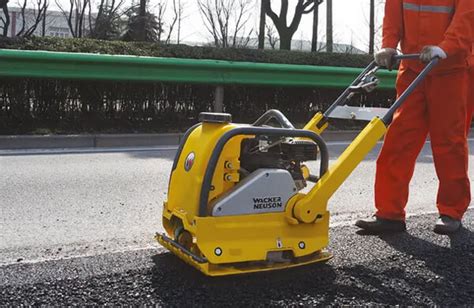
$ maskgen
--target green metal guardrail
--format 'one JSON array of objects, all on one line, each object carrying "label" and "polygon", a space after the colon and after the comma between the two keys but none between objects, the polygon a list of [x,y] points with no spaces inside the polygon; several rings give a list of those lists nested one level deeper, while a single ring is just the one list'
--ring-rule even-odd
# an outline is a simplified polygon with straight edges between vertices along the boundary
[{"label": "green metal guardrail", "polygon": [[[346,88],[362,70],[354,68],[259,63],[171,58],[160,58],[131,56],[35,51],[14,50],[0,49],[0,77],[48,78],[94,80],[167,82],[184,83],[194,83],[224,85],[234,84],[239,85],[256,85],[306,87]],[[381,70],[378,75],[381,89],[394,89],[396,73]]]}]

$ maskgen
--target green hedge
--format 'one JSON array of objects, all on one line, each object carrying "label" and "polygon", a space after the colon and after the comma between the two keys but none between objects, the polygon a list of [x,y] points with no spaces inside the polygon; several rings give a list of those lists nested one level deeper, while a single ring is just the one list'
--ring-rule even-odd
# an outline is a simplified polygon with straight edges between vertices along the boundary
[{"label": "green hedge", "polygon": [[[63,80],[0,78],[0,134],[14,134],[50,132],[55,133],[106,132],[159,132],[182,131],[197,121],[198,112],[212,110],[214,87],[210,85],[189,85],[183,84],[80,81]],[[267,50],[233,49],[223,49],[207,47],[193,47],[182,45],[168,45],[114,41],[103,41],[86,39],[30,38],[28,39],[0,39],[0,48],[115,54],[224,60],[336,66],[365,67],[371,60],[370,56],[356,55],[293,52]],[[327,89],[254,87],[248,86],[225,86],[224,111],[231,113],[235,121],[248,123],[253,121],[266,110],[273,108],[280,109],[295,123],[305,123],[317,110],[325,110],[340,94],[341,90]],[[394,93],[390,91],[379,91],[360,98],[356,103],[368,105],[387,106]],[[343,127],[352,127],[354,123],[344,122]]]},{"label": "green hedge", "polygon": [[34,37],[30,38],[0,38],[0,48],[11,49],[35,50],[111,54],[146,56],[157,57],[167,57],[201,59],[207,59],[269,63],[311,65],[326,66],[349,67],[364,67],[368,65],[373,58],[368,55],[339,54],[331,53],[314,53],[294,51],[243,49],[204,47],[193,47],[185,45],[166,45],[155,43],[150,43],[96,40],[83,38],[79,39],[67,38],[69,39],[49,37]]}]

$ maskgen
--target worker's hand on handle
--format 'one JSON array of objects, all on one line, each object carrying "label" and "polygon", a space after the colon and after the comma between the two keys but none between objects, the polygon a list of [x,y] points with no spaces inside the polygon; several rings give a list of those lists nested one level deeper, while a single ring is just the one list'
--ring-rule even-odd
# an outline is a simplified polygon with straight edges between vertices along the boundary
[{"label": "worker's hand on handle", "polygon": [[396,49],[390,48],[382,48],[381,50],[376,53],[374,57],[377,64],[377,65],[385,67],[390,70],[391,70],[393,66],[396,61],[394,61],[393,57],[398,54]]},{"label": "worker's hand on handle", "polygon": [[428,63],[435,58],[443,59],[447,59],[447,55],[444,50],[437,46],[425,46],[421,51],[420,56],[420,60],[424,63]]}]

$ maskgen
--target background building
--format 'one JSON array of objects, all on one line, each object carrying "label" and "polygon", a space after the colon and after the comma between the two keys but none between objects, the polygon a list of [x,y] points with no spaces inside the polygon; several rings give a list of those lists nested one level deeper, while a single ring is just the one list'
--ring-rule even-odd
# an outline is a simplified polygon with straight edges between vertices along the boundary
[{"label": "background building", "polygon": [[[72,37],[70,29],[68,25],[68,19],[61,11],[46,11],[46,19],[41,18],[40,22],[35,26],[37,18],[38,12],[36,9],[26,8],[22,14],[22,8],[18,7],[9,7],[10,23],[7,37],[13,37],[21,35],[30,29],[33,31],[32,35],[37,36],[41,36],[64,37],[62,38]],[[87,15],[83,26],[84,31],[87,31],[89,26],[88,17]],[[71,20],[73,26],[75,23],[75,19],[73,16]],[[0,10],[0,17],[4,17],[3,12]]]}]

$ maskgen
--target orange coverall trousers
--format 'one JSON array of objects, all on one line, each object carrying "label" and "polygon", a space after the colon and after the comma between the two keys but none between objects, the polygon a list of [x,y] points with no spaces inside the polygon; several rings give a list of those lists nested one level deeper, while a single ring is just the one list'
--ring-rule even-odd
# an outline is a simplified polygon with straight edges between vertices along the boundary
[{"label": "orange coverall trousers", "polygon": [[[440,214],[449,216],[456,219],[461,219],[470,203],[470,182],[468,176],[468,145],[465,137],[466,125],[467,111],[466,101],[468,84],[466,70],[455,70],[450,72],[429,75],[410,96],[396,113],[386,135],[383,147],[377,161],[377,167],[375,187],[375,205],[377,209],[376,216],[387,219],[398,220],[405,220],[405,207],[407,203],[409,192],[409,183],[413,174],[417,157],[423,146],[429,133],[436,172],[439,180],[439,187],[437,197],[437,206]],[[418,74],[407,68],[399,71],[397,79],[397,95],[401,94]]]},{"label": "orange coverall trousers", "polygon": [[467,120],[466,131],[468,135],[471,127],[471,124],[474,113],[474,57],[472,57],[470,63],[471,61],[471,65],[469,69],[468,95],[467,98],[468,99],[467,104],[468,105],[467,112]]}]

